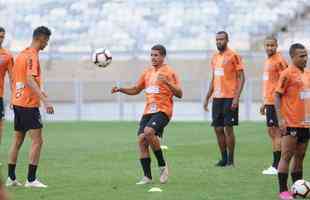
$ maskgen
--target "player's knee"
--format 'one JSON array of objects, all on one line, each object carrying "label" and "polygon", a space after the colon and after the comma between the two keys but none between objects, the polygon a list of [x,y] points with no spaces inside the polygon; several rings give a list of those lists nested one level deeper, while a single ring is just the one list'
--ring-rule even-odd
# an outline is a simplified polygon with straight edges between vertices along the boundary
[{"label": "player's knee", "polygon": [[33,141],[33,145],[37,147],[41,147],[44,143],[44,142],[42,138],[38,138],[34,140]]},{"label": "player's knee", "polygon": [[303,161],[305,157],[306,153],[305,155],[305,152],[303,152],[295,154],[295,159],[301,161]]},{"label": "player's knee", "polygon": [[293,152],[291,151],[285,151],[281,152],[281,159],[282,159],[288,162],[289,161],[290,161],[293,155]]},{"label": "player's knee", "polygon": [[148,139],[152,138],[155,134],[155,133],[154,129],[149,127],[145,127],[144,129],[144,133],[147,140]]}]

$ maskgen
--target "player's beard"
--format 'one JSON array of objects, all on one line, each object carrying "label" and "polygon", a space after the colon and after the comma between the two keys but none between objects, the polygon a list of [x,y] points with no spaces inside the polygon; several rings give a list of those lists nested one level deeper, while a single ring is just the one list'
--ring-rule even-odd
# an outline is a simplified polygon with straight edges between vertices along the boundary
[{"label": "player's beard", "polygon": [[226,46],[224,45],[217,45],[217,47],[218,51],[223,52],[226,48]]}]

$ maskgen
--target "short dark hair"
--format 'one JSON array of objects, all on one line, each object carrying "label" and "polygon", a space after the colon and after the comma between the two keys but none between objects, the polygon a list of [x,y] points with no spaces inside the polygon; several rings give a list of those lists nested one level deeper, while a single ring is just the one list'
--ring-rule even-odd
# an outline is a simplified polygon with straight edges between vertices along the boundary
[{"label": "short dark hair", "polygon": [[220,34],[224,34],[227,40],[229,40],[229,37],[227,32],[225,31],[220,31],[216,33],[216,35]]},{"label": "short dark hair", "polygon": [[153,50],[158,50],[159,51],[161,55],[165,57],[166,55],[166,49],[163,45],[159,44],[155,45],[150,49]]},{"label": "short dark hair", "polygon": [[291,58],[295,55],[295,51],[298,49],[305,49],[305,46],[303,44],[299,43],[295,43],[291,45],[289,50],[289,54]]},{"label": "short dark hair", "polygon": [[270,36],[266,36],[265,41],[268,40],[274,40],[277,44],[278,42],[278,41],[276,37],[277,36],[272,35],[268,35]]},{"label": "short dark hair", "polygon": [[48,28],[44,26],[40,26],[36,28],[33,32],[33,38],[36,38],[42,35],[49,37],[50,37],[51,33],[51,30]]},{"label": "short dark hair", "polygon": [[0,26],[0,32],[6,32],[4,28]]}]

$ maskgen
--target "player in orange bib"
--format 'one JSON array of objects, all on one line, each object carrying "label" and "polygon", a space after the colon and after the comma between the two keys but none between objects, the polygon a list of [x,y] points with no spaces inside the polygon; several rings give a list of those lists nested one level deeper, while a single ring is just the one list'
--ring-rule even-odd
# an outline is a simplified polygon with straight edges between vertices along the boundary
[{"label": "player in orange bib", "polygon": [[3,99],[4,91],[4,79],[6,74],[8,73],[10,81],[10,87],[11,85],[11,77],[13,65],[13,57],[12,55],[7,49],[3,48],[2,44],[5,38],[5,29],[2,27],[0,27],[0,144],[2,140],[3,131],[3,127],[4,109]]},{"label": "player in orange bib", "polygon": [[36,176],[37,167],[39,162],[41,150],[43,143],[42,129],[43,127],[39,109],[41,100],[48,114],[54,114],[54,109],[48,99],[46,94],[42,91],[41,84],[41,70],[39,58],[39,51],[43,50],[47,45],[51,34],[51,32],[47,27],[41,26],[34,30],[31,45],[20,53],[17,57],[13,69],[13,88],[12,101],[14,112],[14,125],[15,133],[9,154],[8,169],[8,178],[6,184],[8,186],[17,186],[21,185],[16,178],[15,169],[20,148],[23,144],[27,131],[31,139],[31,147],[29,157],[28,176],[25,185],[27,187],[38,187],[45,188],[47,186],[39,181]]},{"label": "player in orange bib", "polygon": [[138,144],[140,152],[140,161],[145,176],[136,184],[139,185],[146,184],[152,182],[151,166],[151,162],[149,150],[149,145],[154,153],[160,169],[160,183],[166,183],[168,179],[168,167],[163,155],[160,145],[159,137],[162,137],[165,126],[168,124],[172,116],[173,110],[173,96],[180,98],[182,97],[182,92],[178,76],[170,66],[164,63],[166,55],[166,50],[164,46],[160,45],[156,45],[151,48],[151,60],[152,66],[146,69],[142,74],[135,86],[126,88],[113,87],[111,92],[113,93],[120,92],[129,95],[137,95],[143,90],[145,91],[146,101],[145,110],[140,122],[140,126],[138,130]]},{"label": "player in orange bib", "polygon": [[275,107],[278,119],[280,130],[283,136],[281,142],[281,158],[278,166],[279,196],[280,200],[288,200],[293,199],[293,195],[289,190],[287,185],[289,169],[291,158],[294,158],[292,165],[291,176],[293,182],[303,178],[303,162],[307,148],[309,139],[309,127],[305,122],[306,111],[305,106],[305,98],[309,98],[309,94],[306,94],[308,83],[310,78],[309,73],[305,73],[305,69],[308,57],[306,48],[301,44],[298,43],[291,45],[289,52],[293,64],[282,72],[276,89],[275,100]]},{"label": "player in orange bib", "polygon": [[234,165],[234,159],[235,139],[233,126],[238,125],[238,114],[239,100],[245,80],[244,73],[244,65],[240,56],[229,48],[228,47],[228,33],[221,31],[216,34],[216,43],[218,51],[212,58],[211,63],[211,68],[212,76],[208,92],[204,104],[204,108],[207,112],[209,100],[213,97],[212,110],[212,125],[214,128],[217,138],[219,147],[222,157],[215,166],[222,167]]},{"label": "player in orange bib", "polygon": [[262,172],[265,175],[277,175],[277,170],[278,164],[280,160],[281,154],[281,136],[278,124],[278,122],[274,106],[274,98],[276,86],[279,80],[280,74],[283,70],[287,68],[287,63],[281,54],[277,51],[278,43],[276,38],[272,36],[267,36],[264,43],[266,53],[268,57],[265,62],[263,76],[263,103],[260,109],[260,113],[263,115],[266,115],[266,120],[268,129],[268,133],[270,137],[272,142],[273,158],[273,162],[271,166],[267,169]]}]

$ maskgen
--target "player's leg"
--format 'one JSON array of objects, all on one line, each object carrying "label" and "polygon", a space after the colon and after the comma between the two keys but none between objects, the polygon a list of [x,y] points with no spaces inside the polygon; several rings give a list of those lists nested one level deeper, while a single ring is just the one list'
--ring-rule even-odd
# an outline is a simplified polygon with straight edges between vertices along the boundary
[{"label": "player's leg", "polygon": [[214,99],[212,105],[212,124],[211,124],[214,128],[214,132],[215,132],[219,149],[221,154],[221,158],[216,164],[216,166],[220,166],[221,167],[226,166],[227,162],[227,151],[226,140],[224,130],[224,125],[223,106],[223,99]]},{"label": "player's leg", "polygon": [[42,125],[40,112],[38,108],[32,108],[28,109],[24,109],[25,111],[25,115],[28,118],[24,118],[25,124],[29,130],[29,133],[31,141],[31,145],[29,153],[29,160],[28,171],[27,180],[25,184],[26,187],[31,187],[46,188],[47,186],[39,181],[36,176],[36,174],[40,158],[42,148],[43,144],[43,136],[42,131],[43,125]]},{"label": "player's leg", "polygon": [[24,141],[27,130],[24,126],[23,119],[22,121],[23,115],[23,111],[19,108],[14,106],[13,108],[14,112],[14,126],[15,134],[14,134],[9,153],[8,164],[8,177],[6,183],[7,186],[20,186],[21,184],[17,181],[16,176],[15,170],[18,158],[19,152],[20,149]]},{"label": "player's leg", "polygon": [[290,162],[295,152],[296,147],[297,143],[297,137],[295,137],[296,130],[291,128],[287,128],[287,135],[286,135],[282,137],[281,146],[281,158],[278,167],[278,174],[279,192],[280,192],[279,196],[282,200],[283,199],[289,196],[293,196],[288,192],[288,187],[287,185],[289,168]]},{"label": "player's leg", "polygon": [[4,111],[3,98],[0,98],[0,145],[2,142],[3,135],[4,119]]},{"label": "player's leg", "polygon": [[159,137],[161,137],[163,133],[164,127],[169,123],[169,119],[164,113],[160,112],[154,114],[146,126],[144,130],[144,135],[145,133],[146,138],[152,149],[157,160],[160,171],[160,182],[162,183],[166,183],[168,179],[168,169],[162,150],[160,146],[160,142]]},{"label": "player's leg", "polygon": [[138,137],[139,154],[140,162],[141,165],[143,170],[144,176],[140,181],[136,183],[137,185],[150,183],[152,179],[151,166],[151,162],[149,149],[149,145],[145,137],[144,133],[140,133]]},{"label": "player's leg", "polygon": [[6,182],[6,185],[9,186],[21,186],[21,185],[17,180],[15,170],[18,158],[19,152],[20,149],[23,143],[25,138],[25,134],[24,132],[16,131],[15,132],[11,145],[9,153],[8,164],[8,178]]},{"label": "player's leg", "polygon": [[293,183],[303,178],[303,163],[306,153],[308,145],[309,137],[309,129],[301,129],[301,133],[300,131],[297,136],[298,138],[296,149],[295,154],[294,152],[294,157],[292,165],[291,175],[292,181]]},{"label": "player's leg", "polygon": [[140,163],[143,170],[144,175],[140,181],[135,184],[140,185],[141,185],[149,183],[152,181],[151,164],[151,160],[149,150],[149,145],[145,137],[144,130],[145,127],[148,121],[150,120],[151,116],[152,115],[145,115],[141,118],[139,128],[137,133],[138,135],[138,139],[139,157]]},{"label": "player's leg", "polygon": [[235,137],[234,130],[233,126],[237,126],[238,124],[238,108],[237,108],[234,110],[231,109],[232,101],[232,99],[225,99],[224,104],[224,125],[225,129],[224,129],[226,141],[226,144],[228,152],[228,158],[227,165],[234,165],[234,161],[235,141]]},{"label": "player's leg", "polygon": [[277,170],[281,155],[281,135],[280,130],[278,126],[278,122],[275,110],[274,105],[266,105],[266,118],[268,134],[271,140],[272,145],[273,159],[272,165],[267,169],[262,172],[263,174],[268,175],[275,175],[277,174]]}]

